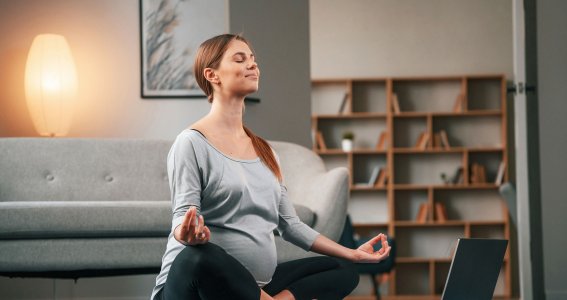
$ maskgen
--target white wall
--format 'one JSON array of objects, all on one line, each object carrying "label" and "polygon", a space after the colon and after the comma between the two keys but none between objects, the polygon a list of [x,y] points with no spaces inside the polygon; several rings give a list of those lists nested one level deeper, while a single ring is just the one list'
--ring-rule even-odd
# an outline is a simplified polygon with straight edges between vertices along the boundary
[{"label": "white wall", "polygon": [[510,79],[513,73],[512,52],[512,5],[510,0],[400,0],[310,0],[311,22],[311,74],[313,78],[346,77],[416,76],[503,73]]}]

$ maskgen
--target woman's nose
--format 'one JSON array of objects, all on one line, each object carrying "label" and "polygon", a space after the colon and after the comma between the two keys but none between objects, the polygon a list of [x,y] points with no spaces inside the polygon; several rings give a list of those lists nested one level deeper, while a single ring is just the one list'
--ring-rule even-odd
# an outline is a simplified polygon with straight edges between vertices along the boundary
[{"label": "woman's nose", "polygon": [[248,69],[254,69],[258,68],[258,65],[255,61],[253,62],[252,63],[248,65]]}]

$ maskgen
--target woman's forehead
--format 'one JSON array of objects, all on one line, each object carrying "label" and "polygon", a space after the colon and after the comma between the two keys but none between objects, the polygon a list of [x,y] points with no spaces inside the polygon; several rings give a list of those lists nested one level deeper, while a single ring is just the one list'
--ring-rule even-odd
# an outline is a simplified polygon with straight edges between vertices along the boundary
[{"label": "woman's forehead", "polygon": [[229,56],[231,56],[237,53],[243,53],[248,56],[250,55],[254,55],[250,48],[245,42],[238,40],[233,40],[229,45],[226,52]]}]

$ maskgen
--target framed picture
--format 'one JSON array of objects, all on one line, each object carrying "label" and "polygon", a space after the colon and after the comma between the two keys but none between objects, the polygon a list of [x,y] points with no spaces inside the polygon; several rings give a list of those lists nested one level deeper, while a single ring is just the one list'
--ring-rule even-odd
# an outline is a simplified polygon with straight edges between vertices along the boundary
[{"label": "framed picture", "polygon": [[193,62],[197,49],[202,42],[214,36],[228,32],[228,0],[140,0],[141,70],[141,98],[205,98],[204,94],[197,84],[193,71]]}]

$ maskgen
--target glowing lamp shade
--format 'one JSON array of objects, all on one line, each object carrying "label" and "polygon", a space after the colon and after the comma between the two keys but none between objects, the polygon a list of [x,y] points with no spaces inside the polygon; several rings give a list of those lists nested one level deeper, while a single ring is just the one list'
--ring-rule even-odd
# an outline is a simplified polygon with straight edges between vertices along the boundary
[{"label": "glowing lamp shade", "polygon": [[25,72],[25,92],[28,108],[34,125],[38,133],[43,136],[65,136],[69,131],[73,115],[75,101],[78,85],[75,64],[68,44],[64,36],[52,34],[42,34],[35,37],[29,52]]}]

